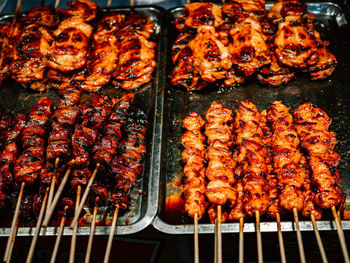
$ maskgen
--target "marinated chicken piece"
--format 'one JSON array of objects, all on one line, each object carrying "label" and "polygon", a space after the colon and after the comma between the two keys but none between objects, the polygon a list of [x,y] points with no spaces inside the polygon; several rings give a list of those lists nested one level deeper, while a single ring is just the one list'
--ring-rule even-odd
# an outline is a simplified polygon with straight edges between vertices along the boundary
[{"label": "marinated chicken piece", "polygon": [[238,179],[238,181],[234,187],[237,192],[237,198],[236,205],[231,209],[229,213],[228,218],[230,221],[235,220],[239,220],[246,217],[246,214],[244,210],[243,197],[244,199],[244,188],[241,179]]},{"label": "marinated chicken piece", "polygon": [[205,192],[205,194],[211,204],[223,205],[227,203],[228,201],[233,207],[236,202],[237,197],[237,193],[233,187],[227,182],[222,181],[224,180],[217,180],[217,176],[215,181],[210,181],[207,186]]},{"label": "marinated chicken piece", "polygon": [[83,21],[88,22],[96,18],[98,11],[98,5],[94,2],[87,0],[75,0],[71,2],[67,2],[67,5],[65,9],[59,9],[58,11],[62,14],[68,16],[81,18]]},{"label": "marinated chicken piece", "polygon": [[44,27],[49,28],[53,28],[57,26],[59,22],[59,18],[54,7],[48,6],[41,6],[30,9],[25,15],[25,16],[21,17],[20,22],[23,26],[33,24],[37,24]]},{"label": "marinated chicken piece", "polygon": [[334,72],[337,62],[337,60],[333,54],[328,51],[327,46],[327,42],[321,40],[320,35],[316,30],[313,30],[313,34],[316,39],[318,46],[317,54],[318,56],[318,60],[316,64],[309,67],[306,71],[310,73],[311,79],[316,80],[320,79],[324,79],[328,77]]},{"label": "marinated chicken piece", "polygon": [[260,83],[265,84],[269,86],[274,87],[286,84],[295,76],[295,73],[288,68],[284,67],[279,64],[277,59],[273,52],[273,50],[270,55],[271,55],[271,61],[270,65],[267,66],[260,69],[257,78]]},{"label": "marinated chicken piece", "polygon": [[222,23],[222,12],[220,7],[214,4],[210,3],[192,3],[186,5],[185,8],[188,13],[188,15],[185,20],[184,22],[187,27],[192,28],[198,29],[202,26],[206,26],[219,27]]},{"label": "marinated chicken piece", "polygon": [[[46,29],[37,24],[30,24],[24,27],[20,36],[18,40],[16,51],[14,54],[14,61],[12,65],[12,77],[17,80],[15,81],[22,82],[40,81],[44,79],[45,69],[45,65],[43,61],[43,57],[45,56],[48,51],[49,45],[47,37],[49,33]],[[39,91],[43,91],[41,88]]]},{"label": "marinated chicken piece", "polygon": [[98,42],[96,41],[93,42],[93,47],[90,53],[88,60],[87,69],[87,73],[85,74],[85,78],[81,86],[82,89],[88,92],[96,92],[103,86],[110,82],[111,75],[117,67],[118,55],[119,54],[117,38],[111,34],[106,34],[104,37],[103,42],[100,37]]},{"label": "marinated chicken piece", "polygon": [[100,36],[104,37],[103,36],[107,34],[114,34],[118,32],[122,25],[122,22],[126,19],[126,15],[118,13],[107,13],[100,21],[99,19],[98,24],[96,30],[96,31],[93,36],[95,41],[99,41],[98,38]]},{"label": "marinated chicken piece", "polygon": [[133,13],[127,16],[126,16],[124,20],[122,21],[120,30],[117,33],[117,37],[122,40],[125,38],[129,37],[129,35],[134,35],[134,33],[140,34],[141,35],[148,39],[154,34],[156,30],[155,26],[149,17],[146,16],[141,14]]},{"label": "marinated chicken piece", "polygon": [[277,24],[282,21],[284,17],[291,16],[304,16],[307,12],[307,6],[304,2],[297,0],[278,0],[271,8],[270,13],[269,11],[268,17],[271,22],[275,24]]},{"label": "marinated chicken piece", "polygon": [[250,76],[257,70],[262,67],[269,64],[272,61],[268,54],[268,47],[266,43],[267,37],[262,33],[262,29],[260,23],[250,18],[248,18],[243,21],[235,25],[235,26],[230,32],[233,42],[229,46],[229,50],[231,54],[232,58],[232,63],[237,65],[240,72],[244,73],[245,76]]},{"label": "marinated chicken piece", "polygon": [[317,45],[313,37],[308,33],[301,20],[301,16],[286,16],[283,21],[278,24],[278,31],[277,31],[274,43],[275,47],[275,54],[280,64],[290,67],[293,67],[299,69],[306,69],[306,68],[314,65],[318,62]]},{"label": "marinated chicken piece", "polygon": [[316,194],[311,190],[306,190],[304,193],[305,199],[304,206],[302,211],[302,215],[305,217],[309,217],[309,218],[313,215],[316,220],[320,220],[322,217],[322,209],[315,204],[315,198]]},{"label": "marinated chicken piece", "polygon": [[187,33],[180,33],[174,43],[172,47],[171,55],[172,61],[175,65],[180,58],[183,50],[187,48],[188,43],[194,38],[194,35]]},{"label": "marinated chicken piece", "polygon": [[223,45],[217,38],[214,27],[208,26],[203,26],[198,29],[197,34],[195,38],[189,42],[188,47],[192,50],[193,58],[194,65],[199,73],[202,79],[206,81],[211,82],[221,79],[225,78],[227,70],[231,68],[232,65],[228,48]]},{"label": "marinated chicken piece", "polygon": [[192,50],[187,46],[181,50],[175,55],[172,57],[175,58],[176,56],[176,61],[174,62],[174,66],[173,70],[171,74],[171,83],[174,85],[180,85],[185,87],[189,91],[195,90],[199,90],[205,87],[205,82],[201,81],[200,76],[198,71],[194,65],[194,59],[192,55]]},{"label": "marinated chicken piece", "polygon": [[244,0],[235,0],[228,3],[223,4],[222,9],[223,13],[236,22],[241,22],[247,18],[250,17],[258,21],[262,21],[262,19],[266,17],[267,13],[266,9],[265,8],[265,1],[263,0],[257,0],[259,1],[253,0],[246,1]]},{"label": "marinated chicken piece", "polygon": [[6,39],[8,38],[9,32],[11,25],[9,24],[0,24],[0,50],[2,53],[2,47],[5,40]]},{"label": "marinated chicken piece", "polygon": [[119,55],[118,59],[117,68],[114,72],[112,76],[115,84],[121,86],[121,88],[129,90],[130,89],[134,89],[139,87],[143,84],[148,83],[152,78],[152,74],[156,64],[155,59],[155,53],[154,49],[156,45],[155,43],[147,40],[144,36],[140,34],[135,33],[121,40],[119,48]]},{"label": "marinated chicken piece", "polygon": [[[207,213],[208,213],[209,218],[212,223],[216,223],[215,222],[217,218],[217,206],[219,205],[212,204],[208,209]],[[228,213],[226,211],[222,211],[221,216],[220,222],[223,223],[227,220],[228,216]]]},{"label": "marinated chicken piece", "polygon": [[72,17],[65,20],[61,22],[57,30],[54,31],[55,38],[46,57],[46,64],[51,68],[56,69],[63,72],[67,72],[79,69],[85,66],[87,59],[89,47],[89,39],[91,35],[92,31],[92,27],[81,19]]}]

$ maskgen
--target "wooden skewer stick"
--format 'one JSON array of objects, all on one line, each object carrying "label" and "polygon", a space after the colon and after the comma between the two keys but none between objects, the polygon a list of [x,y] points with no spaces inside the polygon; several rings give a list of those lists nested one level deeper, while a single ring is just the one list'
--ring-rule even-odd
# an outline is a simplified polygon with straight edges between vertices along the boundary
[{"label": "wooden skewer stick", "polygon": [[91,188],[93,182],[95,178],[97,173],[100,166],[100,163],[97,163],[92,175],[85,190],[82,198],[79,204],[79,206],[75,214],[72,222],[70,226],[72,228],[75,226],[79,218],[79,216],[87,199],[89,192]]},{"label": "wooden skewer stick", "polygon": [[[69,259],[69,263],[73,263],[74,262],[75,252],[76,242],[77,230],[77,226],[78,224],[76,223],[73,228],[72,238],[71,239],[71,243]],[[81,186],[79,184],[77,188],[77,193],[75,207],[75,216],[78,212],[78,208],[80,203],[81,190]]]},{"label": "wooden skewer stick", "polygon": [[50,207],[48,205],[47,209],[49,210],[47,210],[43,224],[43,227],[47,227],[54,211],[61,195],[68,179],[71,171],[71,168],[69,167],[66,172],[63,178],[55,195],[53,199],[52,203]]},{"label": "wooden skewer stick", "polygon": [[328,263],[327,257],[325,252],[323,244],[320,236],[314,215],[311,214],[311,219],[313,226],[316,238],[321,255],[322,261],[324,263]]},{"label": "wooden skewer stick", "polygon": [[216,217],[215,222],[215,227],[214,242],[214,263],[218,263],[218,245],[217,247],[218,243],[218,220]]},{"label": "wooden skewer stick", "polygon": [[25,182],[22,182],[18,197],[14,215],[13,218],[10,231],[9,236],[6,247],[4,256],[3,261],[8,261],[10,247],[12,242],[13,243],[14,243],[16,234],[15,227],[16,229],[16,224],[18,224],[18,219],[20,206],[22,199],[24,189],[25,185]]},{"label": "wooden skewer stick", "polygon": [[240,225],[239,232],[239,263],[244,263],[244,219],[242,216],[239,221]]},{"label": "wooden skewer stick", "polygon": [[54,7],[56,10],[59,4],[60,0],[56,0],[55,3]]},{"label": "wooden skewer stick", "polygon": [[87,248],[85,259],[85,263],[89,263],[90,262],[90,258],[92,246],[93,238],[95,230],[96,218],[97,214],[98,206],[99,197],[96,197],[94,209],[93,214],[93,219],[91,225],[89,238]]},{"label": "wooden skewer stick", "polygon": [[64,215],[61,220],[60,225],[60,226],[57,237],[55,243],[53,252],[51,258],[50,263],[54,263],[56,260],[56,258],[60,242],[63,232],[66,218],[68,207],[69,206],[65,206],[64,211]]},{"label": "wooden skewer stick", "polygon": [[58,166],[60,159],[58,158],[55,159],[54,167],[53,176],[51,180],[50,190],[48,199],[47,204],[48,209],[51,206],[54,193],[55,189],[56,182],[56,178]]},{"label": "wooden skewer stick", "polygon": [[104,259],[103,263],[108,263],[109,261],[110,253],[112,245],[113,239],[115,233],[115,229],[118,216],[119,209],[119,205],[116,205],[114,212],[112,223],[109,236],[107,245]]},{"label": "wooden skewer stick", "polygon": [[[15,234],[10,245],[8,257],[6,262],[5,260],[5,262],[9,263],[11,262],[12,252],[14,247],[15,239],[16,235]],[[17,220],[14,232],[17,233],[18,225],[18,220]]]},{"label": "wooden skewer stick", "polygon": [[217,251],[218,259],[218,263],[222,263],[222,242],[221,225],[221,215],[222,209],[221,205],[218,205],[217,208],[218,227],[218,240],[217,244],[218,252]]},{"label": "wooden skewer stick", "polygon": [[297,236],[298,246],[299,250],[300,258],[301,263],[306,263],[305,255],[304,250],[302,238],[300,228],[298,214],[298,212],[296,208],[293,208],[293,213],[296,226]]},{"label": "wooden skewer stick", "polygon": [[198,215],[199,214],[195,213],[194,218],[194,241],[195,245],[194,250],[194,261],[195,263],[199,263],[199,247],[198,230]]},{"label": "wooden skewer stick", "polygon": [[345,263],[349,263],[350,262],[349,257],[348,251],[347,249],[346,242],[344,234],[341,223],[339,218],[335,207],[333,205],[332,210],[332,211],[335,222],[337,229],[337,231],[339,239],[341,245],[342,253],[343,251],[344,261]]},{"label": "wooden skewer stick", "polygon": [[260,215],[259,211],[257,211],[255,212],[256,220],[256,233],[257,237],[258,257],[258,262],[261,263],[263,262],[263,257],[262,240],[260,228]]},{"label": "wooden skewer stick", "polygon": [[37,221],[37,222],[34,235],[32,240],[29,252],[27,258],[26,263],[28,263],[32,262],[32,260],[34,253],[36,244],[40,231],[45,209],[47,201],[49,189],[49,187],[47,187],[41,208],[39,214]]},{"label": "wooden skewer stick", "polygon": [[106,7],[109,8],[111,6],[112,0],[108,0],[107,5]]},{"label": "wooden skewer stick", "polygon": [[281,260],[282,263],[286,263],[286,258],[284,245],[282,232],[281,227],[280,218],[280,214],[278,213],[277,212],[276,217],[277,226],[278,234],[279,244]]}]

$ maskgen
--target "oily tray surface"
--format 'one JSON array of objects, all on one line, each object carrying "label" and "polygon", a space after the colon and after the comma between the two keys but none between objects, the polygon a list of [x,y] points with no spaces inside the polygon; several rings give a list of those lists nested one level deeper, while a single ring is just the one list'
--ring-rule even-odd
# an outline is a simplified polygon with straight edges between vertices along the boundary
[{"label": "oily tray surface", "polygon": [[[153,223],[156,228],[167,233],[193,233],[192,220],[184,215],[181,202],[183,169],[181,137],[184,132],[181,121],[191,112],[198,112],[203,117],[213,101],[218,101],[235,112],[237,108],[237,101],[248,99],[255,104],[260,112],[265,109],[274,101],[280,101],[293,111],[300,105],[306,102],[310,102],[325,111],[333,120],[330,130],[335,131],[338,142],[335,149],[341,156],[339,170],[342,176],[342,189],[348,197],[350,193],[350,136],[349,132],[350,126],[350,82],[348,78],[350,53],[347,47],[349,31],[344,15],[340,7],[335,4],[327,2],[308,4],[308,11],[316,15],[317,24],[316,28],[321,34],[323,39],[330,42],[329,49],[338,59],[338,64],[333,74],[328,79],[321,81],[313,81],[303,76],[298,76],[286,85],[276,88],[267,88],[253,80],[229,89],[219,89],[211,85],[198,92],[189,93],[182,88],[171,85],[168,77],[165,95],[164,121],[162,157],[162,168],[161,173],[159,207],[158,214]],[[318,222],[319,229],[326,230],[335,229],[331,215],[325,212],[322,221]],[[273,220],[262,217],[261,231],[277,231],[276,224]],[[199,232],[204,233],[214,233],[214,226],[210,224],[208,218],[203,218],[199,225]],[[287,214],[282,220],[282,230],[291,232],[294,228],[293,217]],[[223,223],[223,232],[239,232],[239,223]],[[169,50],[176,36],[174,25],[170,23],[169,29],[168,48]],[[302,217],[301,230],[312,230],[312,222]],[[183,6],[170,11],[173,21],[183,10]],[[244,231],[255,231],[254,223],[246,223]],[[171,72],[170,54],[168,54],[167,73]],[[344,221],[343,226],[346,230],[350,228],[349,221]]]}]

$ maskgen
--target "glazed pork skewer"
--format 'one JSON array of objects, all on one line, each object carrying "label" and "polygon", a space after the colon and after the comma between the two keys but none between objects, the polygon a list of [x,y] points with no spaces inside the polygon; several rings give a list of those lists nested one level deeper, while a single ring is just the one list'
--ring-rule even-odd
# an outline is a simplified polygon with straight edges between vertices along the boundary
[{"label": "glazed pork skewer", "polygon": [[[280,195],[279,197],[282,208],[293,212],[296,225],[299,250],[301,262],[305,262],[305,255],[302,242],[298,216],[298,211],[302,211],[304,206],[304,191],[310,188],[308,182],[309,172],[305,165],[306,160],[300,152],[298,135],[293,126],[293,118],[289,111],[289,109],[279,102],[273,102],[268,111],[267,118],[271,123],[273,134],[272,141],[274,164],[274,172],[277,176],[280,190]],[[286,159],[286,155],[291,156]]]},{"label": "glazed pork skewer", "polygon": [[12,239],[14,241],[16,233],[13,232],[18,218],[19,209],[21,202],[23,191],[26,184],[29,187],[34,184],[39,175],[44,163],[44,153],[46,129],[47,122],[52,112],[53,101],[46,97],[41,97],[29,112],[26,126],[22,131],[22,145],[23,151],[17,160],[13,170],[14,172],[14,178],[16,183],[20,183],[20,190],[14,217],[12,222],[10,234],[6,251],[5,250],[4,261],[7,261],[10,255],[8,250]]},{"label": "glazed pork skewer", "polygon": [[[102,129],[105,125],[105,135],[102,139],[100,145],[96,145],[97,150],[92,159],[95,163],[95,170],[90,178],[81,201],[78,208],[78,212],[75,216],[71,224],[72,228],[77,221],[80,213],[86,200],[97,172],[101,165],[103,165],[102,169],[104,170],[108,169],[112,160],[113,156],[116,152],[117,147],[118,143],[121,138],[120,128],[121,128],[120,124],[124,122],[127,115],[124,111],[128,109],[132,101],[133,101],[134,95],[130,93],[128,93],[119,100],[115,100],[114,104],[115,108],[116,114],[111,114],[112,110],[113,110],[111,106],[106,107],[102,104],[96,103],[93,110],[97,112],[92,115],[97,117],[98,122],[91,117],[91,120],[86,119],[86,121],[83,121],[83,125],[89,126],[93,126],[93,129]],[[114,126],[116,126],[116,130],[112,130]],[[112,145],[108,144],[112,142]],[[100,107],[100,110],[97,109]],[[120,116],[116,115],[120,114]]]},{"label": "glazed pork skewer", "polygon": [[301,147],[305,149],[308,154],[309,160],[308,160],[312,173],[311,180],[314,187],[318,190],[314,199],[316,204],[323,209],[331,209],[337,226],[337,230],[345,262],[350,262],[344,235],[339,218],[336,212],[336,207],[342,208],[344,204],[345,196],[340,187],[341,178],[337,166],[341,156],[333,150],[336,143],[335,133],[327,131],[330,125],[332,120],[324,111],[311,105],[311,103],[305,103],[297,108],[294,112],[294,122],[296,130],[301,141]]},{"label": "glazed pork skewer", "polygon": [[243,188],[244,194],[242,204],[243,202],[244,212],[249,216],[255,215],[257,226],[258,259],[259,263],[263,261],[263,255],[260,228],[259,224],[260,220],[260,216],[266,212],[270,202],[268,192],[266,177],[267,168],[265,162],[266,152],[263,146],[263,132],[260,126],[260,115],[255,105],[249,101],[239,101],[235,119],[234,126],[236,129],[236,143],[239,149],[238,162],[238,168],[235,172],[239,178],[242,178]]},{"label": "glazed pork skewer", "polygon": [[141,111],[137,111],[131,113],[126,122],[124,130],[125,138],[119,144],[120,154],[115,156],[112,161],[111,166],[112,173],[114,177],[114,186],[110,200],[110,203],[115,206],[111,229],[104,259],[104,263],[108,263],[110,254],[111,247],[115,230],[119,209],[126,209],[130,202],[130,196],[129,194],[136,182],[137,177],[141,175],[143,171],[143,161],[146,151],[145,140],[146,142],[147,122],[145,113]]},{"label": "glazed pork skewer", "polygon": [[55,196],[53,196],[55,191],[57,170],[60,162],[66,161],[70,157],[71,139],[75,123],[77,119],[79,111],[79,107],[76,105],[79,103],[81,95],[81,90],[71,85],[59,91],[60,99],[56,111],[53,116],[52,130],[48,139],[48,145],[46,151],[47,162],[50,163],[54,162],[54,169],[52,177],[48,176],[48,185],[51,181],[50,190],[47,208],[45,218],[43,222],[43,226],[47,226],[49,222],[65,185],[71,172],[71,167],[68,168],[60,184]]},{"label": "glazed pork skewer", "polygon": [[181,139],[185,149],[182,153],[182,158],[185,163],[184,172],[186,179],[184,194],[185,194],[185,209],[188,215],[190,215],[194,220],[195,257],[194,262],[199,263],[198,230],[198,222],[202,217],[208,205],[204,193],[206,188],[205,173],[205,147],[204,143],[206,139],[201,133],[201,129],[205,126],[205,122],[198,113],[193,112],[183,120],[183,127],[187,130],[184,134]]},{"label": "glazed pork skewer", "polygon": [[212,222],[217,218],[218,226],[218,262],[222,262],[221,241],[221,222],[224,222],[223,217],[227,217],[227,213],[222,214],[222,206],[229,202],[230,207],[235,206],[237,198],[237,193],[232,186],[235,182],[234,170],[236,166],[236,162],[230,149],[233,139],[232,127],[230,126],[230,122],[233,121],[232,110],[225,108],[219,103],[214,101],[206,113],[206,117],[207,123],[205,129],[205,134],[208,139],[207,155],[208,166],[206,172],[206,177],[208,178],[209,182],[206,188],[205,193],[209,201],[212,205],[212,209],[208,212]]},{"label": "glazed pork skewer", "polygon": [[263,110],[261,113],[260,125],[262,129],[263,133],[263,139],[265,151],[267,152],[265,161],[267,168],[267,179],[269,186],[269,197],[270,201],[269,205],[267,209],[267,213],[271,218],[275,218],[277,223],[277,227],[279,244],[281,260],[282,263],[286,263],[286,258],[282,230],[281,231],[280,213],[283,211],[279,204],[278,177],[274,174],[273,167],[274,162],[273,157],[272,141],[273,135],[272,129],[267,119],[267,110]]}]

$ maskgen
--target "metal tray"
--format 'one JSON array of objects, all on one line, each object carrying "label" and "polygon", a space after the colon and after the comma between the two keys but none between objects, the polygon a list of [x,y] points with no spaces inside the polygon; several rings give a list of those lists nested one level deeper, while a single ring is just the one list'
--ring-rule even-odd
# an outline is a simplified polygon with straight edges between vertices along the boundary
[{"label": "metal tray", "polygon": [[[163,57],[160,52],[165,48],[163,41],[163,28],[165,24],[165,12],[162,8],[151,6],[134,7],[135,12],[143,14],[147,16],[152,20],[156,27],[155,35],[151,38],[157,43],[156,54],[157,60],[157,65],[154,72],[154,77],[152,81],[139,89],[135,91],[135,95],[134,108],[140,108],[147,114],[149,123],[146,142],[147,151],[145,160],[143,174],[139,177],[131,194],[132,198],[132,202],[129,208],[125,212],[121,212],[117,222],[116,235],[122,235],[136,233],[147,227],[155,216],[157,211],[157,198],[154,191],[158,186],[160,155],[160,149],[159,136],[160,132],[159,117],[161,92],[159,87],[163,85],[161,70],[164,66]],[[45,95],[49,96],[57,106],[58,98],[56,91],[50,90],[43,93],[39,93],[24,88],[19,84],[9,79],[0,86],[0,106],[7,111],[15,112],[27,112],[34,104],[39,97]],[[101,89],[101,93],[110,95],[112,97],[119,97],[125,92],[110,86]],[[36,227],[20,227],[17,234],[21,236],[33,235]],[[95,235],[108,235],[110,231],[110,226],[96,226]],[[80,226],[77,232],[78,235],[88,235],[90,230],[89,226]],[[108,8],[109,11],[123,12],[126,13],[130,12],[130,8],[124,7]],[[58,227],[47,227],[45,235],[57,235]],[[0,236],[9,236],[9,225],[0,227]],[[0,17],[0,22],[12,21],[13,15],[5,15]],[[67,226],[62,235],[71,235],[72,231]],[[88,99],[89,94],[83,94],[82,100]],[[106,13],[106,8],[101,10]]]},{"label": "metal tray", "polygon": [[[226,107],[236,110],[238,100],[248,99],[255,103],[260,111],[268,107],[271,102],[279,100],[294,110],[300,104],[310,102],[324,109],[333,119],[332,130],[336,132],[338,141],[336,149],[341,155],[342,159],[339,168],[343,179],[342,186],[345,193],[350,196],[350,88],[349,71],[350,67],[349,30],[345,16],[341,7],[335,3],[324,2],[322,3],[308,3],[308,10],[315,14],[318,22],[317,29],[322,35],[322,39],[330,41],[329,48],[336,56],[339,62],[333,75],[328,79],[321,81],[315,81],[299,76],[283,87],[275,88],[270,88],[259,85],[255,80],[251,80],[239,86],[228,89],[217,89],[210,86],[198,92],[189,93],[181,88],[172,86],[168,77],[165,88],[163,143],[162,152],[158,212],[152,224],[157,229],[168,234],[177,234],[194,233],[193,221],[189,219],[180,219],[181,215],[172,213],[166,205],[167,198],[174,197],[180,199],[182,191],[181,182],[183,164],[181,160],[181,137],[183,133],[182,126],[182,120],[192,111],[198,112],[204,117],[205,112],[213,101],[219,101]],[[173,22],[176,17],[184,11],[184,7],[178,7],[169,11],[167,74],[171,72],[170,48],[177,34]],[[336,229],[335,225],[330,214],[325,213],[324,220],[317,222],[319,230],[331,230]],[[266,232],[277,231],[277,224],[272,219],[261,217],[261,231]],[[214,233],[214,225],[210,223],[208,219],[202,219],[199,223],[199,233]],[[292,216],[285,215],[282,219],[282,231],[294,231],[295,227]],[[239,232],[239,223],[222,223],[222,232]],[[313,230],[311,221],[301,217],[300,230]],[[244,232],[255,232],[254,220],[250,219],[244,225]],[[343,229],[350,229],[350,220],[343,222]],[[267,8],[271,8],[272,4],[268,3]]]}]

